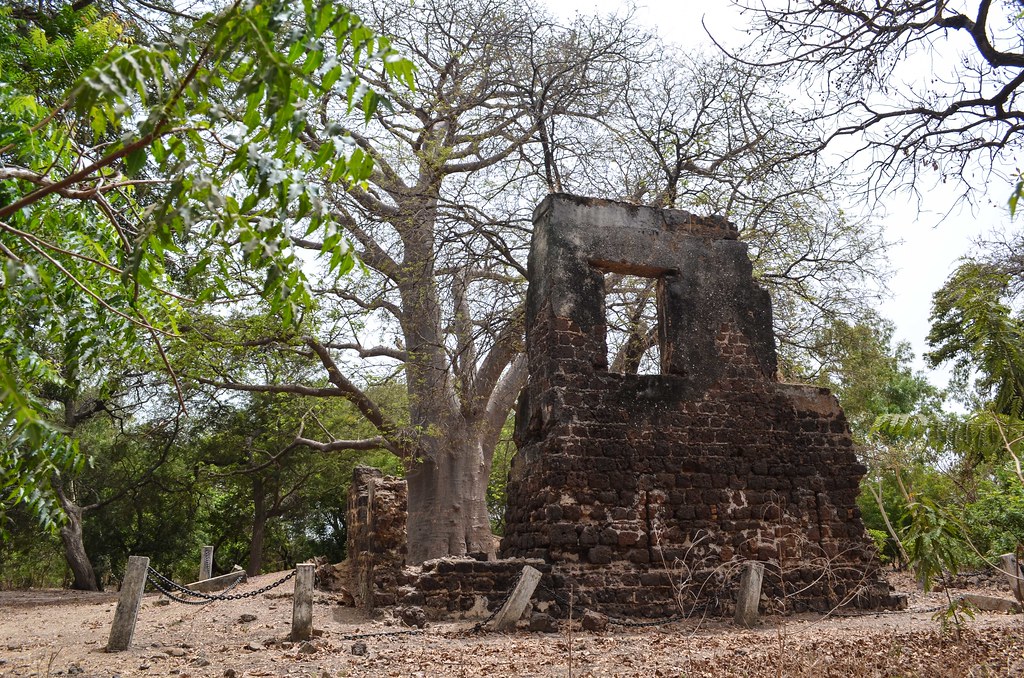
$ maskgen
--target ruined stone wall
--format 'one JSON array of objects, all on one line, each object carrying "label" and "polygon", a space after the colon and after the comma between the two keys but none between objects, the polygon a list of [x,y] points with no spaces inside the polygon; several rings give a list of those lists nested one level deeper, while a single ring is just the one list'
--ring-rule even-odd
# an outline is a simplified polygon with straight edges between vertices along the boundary
[{"label": "ruined stone wall", "polygon": [[407,580],[404,570],[406,549],[407,489],[405,480],[383,475],[380,470],[368,467],[355,467],[349,491],[347,530],[347,563],[355,590],[351,592],[357,606],[367,610],[395,604],[397,591]]},{"label": "ruined stone wall", "polygon": [[[844,414],[828,390],[777,383],[770,298],[753,280],[745,245],[727,222],[697,218],[686,213],[557,195],[548,197],[536,211],[527,306],[527,344],[530,377],[519,403],[516,434],[519,451],[512,465],[502,556],[542,558],[553,565],[555,583],[581,591],[583,603],[615,616],[658,616],[676,611],[680,590],[722,613],[730,610],[729,565],[752,559],[766,562],[765,593],[795,609],[825,610],[844,602],[866,607],[895,605],[877,574],[878,564],[855,502],[864,468],[857,460]],[[657,278],[661,375],[628,375],[609,373],[604,310],[604,274],[625,273]]]},{"label": "ruined stone wall", "polygon": [[354,470],[348,498],[347,560],[341,566],[344,571],[337,584],[351,593],[356,606],[369,611],[379,608],[398,606],[419,606],[429,618],[481,618],[494,611],[511,589],[526,564],[548,573],[551,567],[538,559],[479,560],[467,557],[430,560],[417,567],[406,567],[407,484],[405,480],[384,475],[376,468],[358,467]]},{"label": "ruined stone wall", "polygon": [[399,603],[422,607],[431,618],[437,619],[454,617],[471,619],[484,617],[497,609],[514,586],[520,575],[524,566],[528,565],[543,572],[542,584],[551,587],[550,565],[539,559],[525,559],[517,558],[494,561],[478,560],[471,558],[442,558],[424,562],[413,580],[399,591]]}]

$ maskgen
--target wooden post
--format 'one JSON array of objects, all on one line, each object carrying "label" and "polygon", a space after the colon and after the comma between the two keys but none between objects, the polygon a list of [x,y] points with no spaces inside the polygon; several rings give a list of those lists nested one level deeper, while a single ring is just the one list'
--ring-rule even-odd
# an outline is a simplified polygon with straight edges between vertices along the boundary
[{"label": "wooden post", "polygon": [[147,577],[149,558],[141,556],[130,556],[124,576],[107,646],[107,652],[117,652],[127,650],[131,643]]},{"label": "wooden post", "polygon": [[313,636],[313,624],[312,620],[313,606],[314,564],[304,563],[297,565],[293,596],[293,614],[291,636],[292,641],[310,640]]},{"label": "wooden post", "polygon": [[542,576],[540,571],[526,564],[513,592],[501,609],[491,622],[491,627],[496,630],[503,631],[513,627],[521,617],[530,601],[535,590]]},{"label": "wooden post", "polygon": [[758,610],[764,571],[764,564],[760,562],[748,562],[741,578],[734,619],[737,624],[747,628],[752,627],[758,618]]},{"label": "wooden post", "polygon": [[1021,570],[1020,564],[1014,554],[1005,554],[1000,557],[1000,568],[1006,575],[1009,581],[1010,589],[1018,603],[1024,607],[1024,574]]},{"label": "wooden post", "polygon": [[212,571],[214,550],[214,546],[203,546],[202,548],[201,557],[198,580],[201,581],[209,579],[212,577]]}]

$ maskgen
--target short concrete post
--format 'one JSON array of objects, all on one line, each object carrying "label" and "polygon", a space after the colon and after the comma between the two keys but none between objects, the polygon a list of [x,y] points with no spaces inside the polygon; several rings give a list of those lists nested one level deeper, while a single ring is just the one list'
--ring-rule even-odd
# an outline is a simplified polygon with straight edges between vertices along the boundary
[{"label": "short concrete post", "polygon": [[1014,554],[1005,554],[1000,557],[1000,568],[1006,575],[1009,581],[1010,588],[1015,598],[1020,605],[1024,606],[1024,572],[1022,572],[1019,562]]},{"label": "short concrete post", "polygon": [[107,646],[107,652],[117,652],[127,650],[131,643],[147,577],[149,558],[141,556],[130,556],[123,579]]},{"label": "short concrete post", "polygon": [[212,574],[214,547],[212,546],[203,546],[202,548],[199,572],[198,580],[201,581],[212,578]]},{"label": "short concrete post", "polygon": [[741,578],[734,619],[737,624],[750,629],[758,619],[758,611],[764,571],[764,564],[760,562],[748,562]]},{"label": "short concrete post", "polygon": [[502,631],[512,628],[521,617],[530,601],[535,590],[542,576],[540,571],[526,564],[523,569],[521,575],[513,592],[501,609],[491,622],[491,627],[496,630]]},{"label": "short concrete post", "polygon": [[315,565],[306,563],[297,565],[295,579],[293,598],[293,614],[291,636],[292,641],[310,640],[313,636],[313,594]]}]

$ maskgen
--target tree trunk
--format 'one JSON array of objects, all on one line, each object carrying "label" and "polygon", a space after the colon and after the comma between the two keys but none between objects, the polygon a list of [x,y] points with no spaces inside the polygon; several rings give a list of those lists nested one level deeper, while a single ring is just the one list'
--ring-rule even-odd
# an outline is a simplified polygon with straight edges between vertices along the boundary
[{"label": "tree trunk", "polygon": [[64,548],[64,555],[74,577],[72,588],[77,590],[98,591],[99,587],[94,569],[88,556],[84,545],[82,524],[83,510],[67,495],[59,482],[55,482],[54,487],[61,505],[67,516],[67,523],[60,528],[60,534]]},{"label": "tree trunk", "polygon": [[248,576],[255,576],[259,574],[262,565],[267,513],[262,479],[253,476],[254,504],[254,515],[252,527],[252,535],[249,560],[246,572]]},{"label": "tree trunk", "polygon": [[486,500],[489,468],[485,461],[480,442],[475,436],[464,437],[447,436],[436,440],[438,449],[436,453],[412,464],[407,476],[408,488],[408,564],[420,564],[425,560],[447,555],[464,555],[470,553],[494,554],[494,546]]}]

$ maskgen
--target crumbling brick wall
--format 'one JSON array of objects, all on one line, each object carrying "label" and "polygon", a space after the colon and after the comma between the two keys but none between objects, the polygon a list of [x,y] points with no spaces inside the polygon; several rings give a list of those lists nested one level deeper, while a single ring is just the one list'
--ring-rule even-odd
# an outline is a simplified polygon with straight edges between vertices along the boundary
[{"label": "crumbling brick wall", "polygon": [[421,607],[429,618],[482,618],[494,611],[511,589],[525,564],[547,573],[551,568],[542,561],[534,559],[478,560],[471,558],[446,558],[426,561],[419,567],[406,567],[407,484],[405,480],[383,475],[379,469],[358,466],[354,471],[348,498],[347,560],[343,565],[344,574],[337,583],[351,593],[356,606],[369,611],[379,608],[400,605]]},{"label": "crumbling brick wall", "polygon": [[[540,559],[523,559],[481,560],[465,557],[450,557],[425,561],[417,571],[416,577],[399,590],[399,604],[421,606],[429,617],[436,619],[457,617],[470,619],[486,617],[500,606],[513,589],[526,565],[542,571],[542,585],[550,586],[550,566]],[[539,591],[534,599],[542,598]]]},{"label": "crumbling brick wall", "polygon": [[357,606],[366,609],[395,604],[398,588],[406,583],[404,571],[407,542],[406,530],[407,512],[407,488],[405,480],[383,475],[379,469],[359,466],[355,468],[349,490],[347,530],[347,562],[355,589],[352,593]]},{"label": "crumbling brick wall", "polygon": [[[845,417],[835,398],[824,388],[778,384],[770,298],[753,280],[751,263],[734,227],[722,220],[697,218],[683,211],[655,209],[554,194],[536,210],[527,305],[528,385],[520,399],[516,428],[519,451],[512,464],[502,556],[542,558],[553,565],[554,582],[577,590],[600,611],[619,616],[658,616],[676,611],[680,584],[702,584],[719,612],[728,612],[729,596],[721,596],[723,565],[756,559],[767,563],[766,593],[794,609],[826,610],[842,602],[869,607],[896,605],[878,574],[877,558],[854,503],[865,468],[858,462]],[[610,272],[657,278],[661,372],[652,376],[609,373],[604,308],[604,276]]]}]

